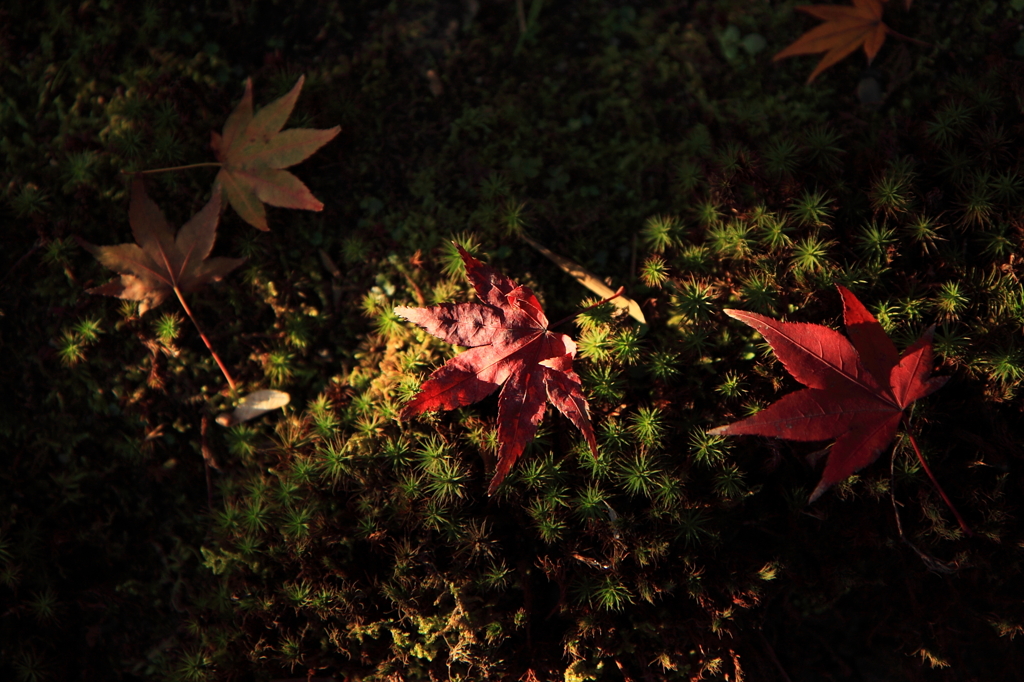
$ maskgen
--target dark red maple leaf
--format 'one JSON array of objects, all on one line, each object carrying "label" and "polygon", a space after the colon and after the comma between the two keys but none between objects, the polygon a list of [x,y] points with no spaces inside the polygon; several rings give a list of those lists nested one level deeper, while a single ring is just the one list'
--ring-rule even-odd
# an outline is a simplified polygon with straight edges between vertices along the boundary
[{"label": "dark red maple leaf", "polygon": [[395,313],[447,342],[469,348],[433,372],[418,394],[403,408],[403,417],[411,417],[426,411],[452,409],[479,401],[504,385],[498,399],[498,463],[487,494],[493,494],[538,428],[549,401],[581,430],[596,458],[596,441],[579,377],[571,369],[576,350],[575,342],[567,335],[550,331],[548,321],[536,297],[529,288],[518,284],[476,259],[456,244],[481,303],[447,303],[428,308],[395,307]]},{"label": "dark red maple leaf", "polygon": [[931,378],[933,327],[900,355],[877,321],[851,292],[842,286],[837,286],[844,302],[844,317],[850,339],[829,328],[814,324],[784,322],[753,313],[726,309],[726,314],[749,325],[761,333],[791,375],[808,388],[789,394],[747,419],[711,430],[716,435],[760,435],[800,441],[836,440],[828,455],[828,460],[820,482],[810,497],[812,503],[831,486],[876,460],[892,441],[907,407],[943,386],[949,377]]}]

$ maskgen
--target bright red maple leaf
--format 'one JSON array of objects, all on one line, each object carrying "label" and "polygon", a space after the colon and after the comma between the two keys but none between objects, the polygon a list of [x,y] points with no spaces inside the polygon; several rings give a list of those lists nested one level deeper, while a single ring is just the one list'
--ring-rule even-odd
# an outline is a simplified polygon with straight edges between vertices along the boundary
[{"label": "bright red maple leaf", "polygon": [[427,332],[452,344],[470,347],[433,372],[418,394],[402,409],[405,419],[427,411],[452,409],[479,401],[504,385],[498,399],[498,463],[487,493],[493,494],[538,428],[549,401],[580,429],[596,458],[597,446],[580,380],[571,368],[577,345],[567,335],[550,331],[548,320],[531,289],[516,283],[473,257],[456,244],[481,303],[447,303],[428,308],[395,307],[396,314],[424,328]]},{"label": "bright red maple leaf", "polygon": [[828,454],[828,460],[820,482],[810,497],[811,503],[831,486],[876,460],[892,441],[906,409],[915,401],[930,394],[945,384],[949,377],[929,378],[932,364],[932,327],[900,355],[878,322],[849,290],[837,285],[844,304],[844,317],[850,339],[829,328],[814,324],[784,322],[753,313],[729,309],[724,312],[759,331],[792,376],[808,388],[789,394],[747,419],[711,430],[715,435],[760,435],[800,441],[836,440]]}]

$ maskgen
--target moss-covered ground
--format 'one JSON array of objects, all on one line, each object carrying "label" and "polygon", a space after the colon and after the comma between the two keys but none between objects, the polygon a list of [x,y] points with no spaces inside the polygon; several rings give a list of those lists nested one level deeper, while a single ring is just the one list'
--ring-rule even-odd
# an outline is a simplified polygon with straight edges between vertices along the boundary
[{"label": "moss-covered ground", "polygon": [[[817,23],[786,1],[411,0],[44,1],[4,3],[0,19],[0,680],[123,680],[984,680],[1024,678],[1024,561],[1023,286],[1024,1],[888,2],[885,21],[917,43],[889,37],[870,70],[858,51],[806,85],[817,56],[773,62],[770,56]],[[222,282],[190,297],[191,308],[241,389],[277,388],[292,394],[288,408],[227,429],[214,421],[236,401],[191,323],[173,299],[141,316],[137,304],[85,293],[114,277],[75,242],[127,243],[130,172],[214,160],[210,145],[252,77],[258,106],[283,95],[302,73],[308,79],[288,127],[343,128],[339,137],[293,170],[325,204],[322,213],[269,208],[270,233],[259,232],[226,209],[214,254],[248,259]],[[594,461],[571,424],[549,409],[538,436],[493,499],[485,494],[494,467],[496,401],[400,421],[399,411],[430,371],[458,351],[396,317],[393,306],[472,300],[452,239],[540,296],[551,320],[574,314],[594,296],[522,238],[526,235],[587,268],[641,304],[646,325],[604,307],[581,316],[572,330],[601,453]],[[707,435],[797,387],[758,335],[721,312],[730,307],[840,328],[842,310],[835,282],[853,289],[901,347],[935,323],[936,373],[950,382],[912,408],[910,423],[932,469],[975,533],[966,537],[925,476],[904,436],[878,461],[808,505],[821,471],[809,462],[825,444]],[[215,168],[148,175],[148,191],[178,226],[209,200]]]}]

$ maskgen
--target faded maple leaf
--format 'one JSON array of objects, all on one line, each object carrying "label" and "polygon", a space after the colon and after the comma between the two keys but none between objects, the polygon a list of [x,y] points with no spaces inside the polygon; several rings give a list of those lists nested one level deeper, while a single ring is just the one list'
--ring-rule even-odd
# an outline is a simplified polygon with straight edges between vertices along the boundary
[{"label": "faded maple leaf", "polygon": [[826,53],[808,78],[807,83],[811,83],[818,75],[862,46],[870,64],[883,44],[890,29],[881,21],[883,10],[882,0],[853,0],[853,6],[831,5],[802,5],[795,8],[826,22],[806,33],[774,56],[773,61],[796,55],[812,54],[822,52]]},{"label": "faded maple leaf", "polygon": [[222,258],[208,258],[215,241],[220,208],[220,196],[215,192],[209,202],[180,229],[176,235],[163,212],[146,193],[143,181],[137,178],[132,184],[128,219],[137,243],[108,246],[97,246],[79,238],[78,242],[106,267],[120,274],[120,278],[87,292],[140,301],[140,315],[158,306],[170,295],[193,292],[210,283],[218,281],[242,263],[244,259]]},{"label": "faded maple leaf", "polygon": [[137,178],[132,183],[129,210],[129,221],[136,243],[107,246],[97,246],[79,238],[78,242],[106,267],[120,274],[119,278],[101,286],[89,289],[89,293],[140,301],[140,314],[161,305],[173,292],[191,319],[233,389],[234,382],[199,326],[184,298],[185,293],[193,292],[210,283],[218,281],[242,263],[245,259],[223,258],[208,258],[215,242],[221,204],[220,193],[214,192],[209,202],[175,234],[163,212],[147,194],[142,180]]},{"label": "faded maple leaf", "polygon": [[245,221],[264,231],[268,231],[264,203],[280,207],[320,211],[324,206],[296,176],[283,169],[303,161],[336,136],[340,130],[339,125],[329,129],[297,129],[281,130],[291,114],[304,82],[303,75],[287,94],[253,113],[252,79],[248,79],[242,100],[227,119],[222,134],[211,133],[211,145],[222,165],[214,182],[221,186],[228,201]]},{"label": "faded maple leaf", "polygon": [[849,290],[837,285],[844,304],[844,318],[850,339],[827,327],[814,324],[784,322],[761,315],[737,310],[725,310],[726,314],[752,327],[761,333],[790,374],[807,388],[789,394],[747,419],[711,430],[715,435],[760,435],[800,441],[836,440],[827,456],[828,460],[820,482],[810,497],[811,503],[831,486],[876,460],[892,441],[908,406],[943,386],[949,377],[929,378],[932,364],[932,327],[900,355],[878,322]]},{"label": "faded maple leaf", "polygon": [[549,401],[579,428],[596,458],[597,445],[579,378],[571,369],[577,346],[568,335],[549,331],[549,323],[537,299],[530,289],[516,283],[473,257],[456,244],[481,303],[447,303],[428,308],[396,307],[396,314],[422,327],[429,333],[450,343],[470,347],[433,372],[418,394],[403,408],[403,417],[411,417],[426,411],[452,409],[479,401],[504,385],[498,398],[498,463],[487,493],[493,494],[538,428]]}]

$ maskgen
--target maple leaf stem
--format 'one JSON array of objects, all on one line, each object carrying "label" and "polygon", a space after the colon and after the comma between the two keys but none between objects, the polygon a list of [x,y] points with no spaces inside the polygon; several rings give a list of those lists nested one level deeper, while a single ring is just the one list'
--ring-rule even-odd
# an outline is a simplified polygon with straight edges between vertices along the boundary
[{"label": "maple leaf stem", "polygon": [[964,533],[971,538],[974,535],[958,511],[937,480],[923,456],[909,427],[909,423],[905,415],[903,420],[907,435],[918,459],[927,475],[947,506],[954,515]]},{"label": "maple leaf stem", "polygon": [[426,307],[426,300],[422,290],[407,271],[402,266],[398,269],[413,289],[414,294],[420,307]]},{"label": "maple leaf stem", "polygon": [[202,167],[222,167],[222,163],[218,162],[201,162],[203,163],[198,163],[179,166],[137,171],[122,171],[123,174],[136,174],[143,175],[154,174],[164,172],[183,170]]},{"label": "maple leaf stem", "polygon": [[907,36],[896,31],[891,28],[887,27],[887,33],[898,39],[904,40],[920,47],[930,48],[932,45],[926,42]]},{"label": "maple leaf stem", "polygon": [[211,343],[206,336],[185,300],[182,293],[178,287],[174,285],[173,289],[186,313],[192,321],[204,343],[207,347],[228,383],[233,394],[236,388],[235,383],[221,359],[213,348]]},{"label": "maple leaf stem", "polygon": [[554,324],[549,325],[547,329],[554,329],[574,319],[582,313],[611,301],[624,293],[624,287],[620,286],[618,290],[611,296],[589,306],[561,320]]}]

